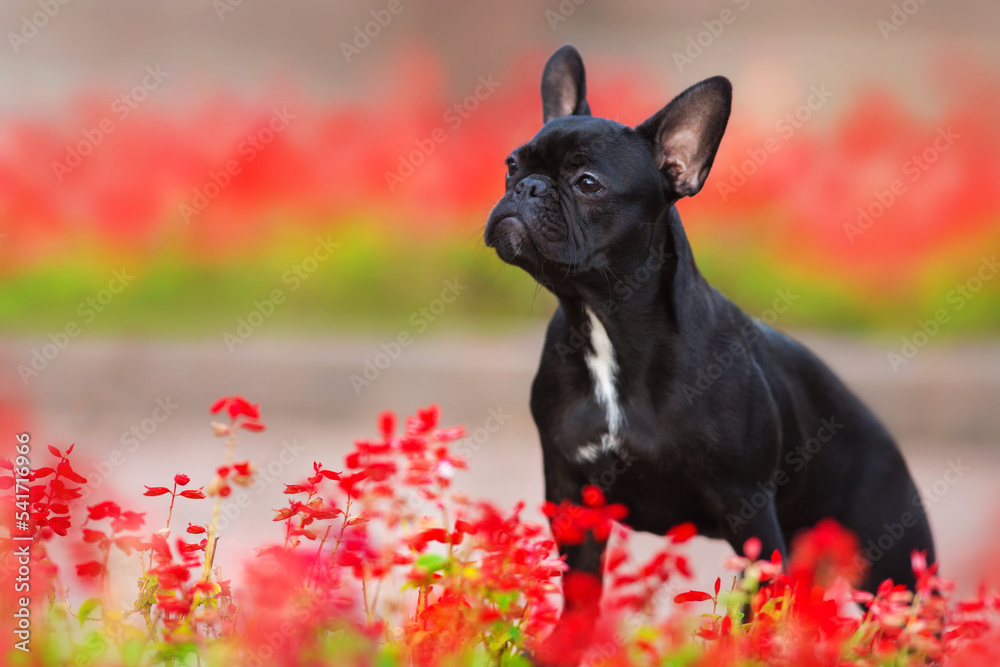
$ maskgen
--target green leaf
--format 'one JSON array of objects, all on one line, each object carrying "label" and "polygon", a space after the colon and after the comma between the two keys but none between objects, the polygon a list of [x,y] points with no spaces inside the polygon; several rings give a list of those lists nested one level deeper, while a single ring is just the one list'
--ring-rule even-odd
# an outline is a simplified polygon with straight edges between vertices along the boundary
[{"label": "green leaf", "polygon": [[500,608],[504,612],[508,611],[511,604],[518,598],[518,591],[508,591],[506,592],[494,592],[492,596],[495,602]]},{"label": "green leaf", "polygon": [[101,606],[101,598],[93,597],[87,599],[82,602],[78,610],[77,616],[81,626],[82,627],[89,617],[90,613]]},{"label": "green leaf", "polygon": [[415,560],[415,566],[425,570],[430,573],[443,569],[448,566],[449,560],[447,557],[438,554],[430,553],[425,553]]}]

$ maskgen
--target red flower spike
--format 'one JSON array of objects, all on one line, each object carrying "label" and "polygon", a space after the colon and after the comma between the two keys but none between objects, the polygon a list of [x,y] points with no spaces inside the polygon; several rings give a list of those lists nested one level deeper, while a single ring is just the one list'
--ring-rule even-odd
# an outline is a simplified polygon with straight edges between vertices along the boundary
[{"label": "red flower spike", "polygon": [[210,411],[213,415],[226,408],[231,420],[235,421],[240,417],[246,417],[247,419],[255,421],[259,419],[259,406],[252,404],[244,398],[237,395],[238,396],[225,397],[218,400],[211,406]]},{"label": "red flower spike", "polygon": [[77,575],[83,577],[100,577],[104,572],[104,566],[99,561],[91,561],[83,564],[77,565]]},{"label": "red flower spike", "polygon": [[382,436],[387,439],[392,437],[396,426],[396,417],[394,413],[390,411],[385,411],[379,415],[378,419],[379,429]]},{"label": "red flower spike", "polygon": [[111,501],[106,501],[96,505],[88,507],[88,515],[91,520],[99,520],[108,517],[117,518],[121,513],[120,507],[115,503]]},{"label": "red flower spike", "polygon": [[674,544],[678,544],[686,542],[697,535],[697,529],[694,524],[690,522],[686,522],[672,527],[667,533],[667,537],[669,537]]},{"label": "red flower spike", "polygon": [[120,531],[132,531],[140,529],[144,523],[144,513],[140,513],[129,511],[125,511],[117,518],[112,523],[112,529],[117,532]]},{"label": "red flower spike", "polygon": [[584,506],[593,508],[602,507],[606,504],[606,500],[603,490],[599,487],[595,485],[587,485],[582,490],[582,501]]},{"label": "red flower spike", "polygon": [[86,543],[99,543],[103,540],[107,540],[107,536],[104,532],[85,528],[83,531],[83,541]]},{"label": "red flower spike", "polygon": [[689,591],[684,593],[679,594],[674,598],[674,602],[679,604],[683,603],[704,601],[711,600],[712,596],[707,593],[699,591]]}]

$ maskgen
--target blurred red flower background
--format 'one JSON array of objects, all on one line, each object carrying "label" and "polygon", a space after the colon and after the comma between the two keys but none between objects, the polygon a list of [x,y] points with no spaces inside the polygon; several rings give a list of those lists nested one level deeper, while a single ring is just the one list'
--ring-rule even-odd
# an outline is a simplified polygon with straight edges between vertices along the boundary
[{"label": "blurred red flower background", "polygon": [[[212,270],[251,259],[254,272],[270,270],[314,245],[318,233],[349,239],[336,263],[356,270],[367,263],[389,286],[400,272],[423,273],[416,255],[442,253],[470,279],[497,271],[491,253],[476,252],[480,227],[503,187],[502,161],[511,148],[528,139],[539,126],[538,72],[547,52],[539,49],[520,55],[499,76],[480,77],[479,96],[452,99],[443,62],[430,45],[411,42],[384,61],[379,75],[357,99],[320,100],[285,83],[254,98],[225,90],[180,104],[164,95],[120,120],[109,110],[107,93],[90,91],[65,108],[34,117],[6,118],[0,165],[0,208],[8,260],[0,269],[12,288],[0,300],[0,320],[32,330],[39,303],[69,303],[106,273],[93,268],[128,264],[141,280],[123,300],[135,305],[155,299],[165,310],[146,326],[130,307],[117,308],[100,326],[152,329],[170,312],[197,330],[199,308],[184,275],[221,276]],[[768,127],[744,112],[756,90],[737,87],[730,128],[705,190],[679,206],[705,271],[752,312],[769,304],[775,289],[792,283],[806,296],[786,325],[912,328],[915,314],[929,316],[958,284],[967,281],[1000,238],[1000,134],[992,120],[1000,99],[1000,77],[957,55],[924,76],[936,89],[939,111],[930,115],[916,112],[876,85],[852,95],[833,112],[820,108],[825,98],[810,98]],[[598,58],[589,59],[590,95],[593,112],[631,124],[640,122],[680,90],[659,90],[644,79],[648,64]],[[1000,324],[1000,282],[988,283],[954,330],[982,330]],[[350,277],[333,269],[309,286],[317,302],[350,306],[343,282]],[[481,288],[529,295],[533,286],[516,278],[499,285],[484,279]],[[256,294],[236,279],[226,289]],[[392,297],[374,316],[392,313]],[[215,290],[210,279],[194,291]],[[100,130],[109,117],[113,131]]]}]

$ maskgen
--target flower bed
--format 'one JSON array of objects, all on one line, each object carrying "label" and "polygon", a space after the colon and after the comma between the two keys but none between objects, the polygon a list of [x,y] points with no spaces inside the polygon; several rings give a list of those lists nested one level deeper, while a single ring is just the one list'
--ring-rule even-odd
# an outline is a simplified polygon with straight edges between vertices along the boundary
[{"label": "flower bed", "polygon": [[[170,478],[152,478],[143,495],[162,498],[168,515],[164,527],[148,526],[144,515],[109,500],[82,507],[81,486],[87,480],[73,469],[73,449],[48,448],[50,464],[29,470],[25,448],[3,466],[0,612],[14,627],[0,637],[0,649],[8,665],[527,665],[531,664],[650,665],[984,665],[1000,663],[997,635],[1000,596],[984,586],[973,600],[953,600],[951,586],[915,552],[916,592],[885,581],[874,595],[856,590],[856,538],[830,520],[797,537],[788,560],[762,553],[755,538],[724,564],[734,576],[716,580],[712,591],[690,591],[665,600],[664,583],[692,577],[684,545],[695,533],[689,524],[672,528],[650,560],[638,563],[630,556],[624,506],[608,505],[599,487],[584,487],[580,504],[545,504],[552,528],[522,519],[523,504],[507,510],[452,490],[451,479],[467,464],[450,449],[464,434],[460,428],[441,428],[435,405],[399,423],[391,412],[379,417],[378,438],[358,440],[339,471],[314,462],[299,484],[286,485],[287,503],[273,517],[282,529],[230,580],[214,567],[221,500],[255,479],[255,464],[237,459],[237,433],[265,431],[258,406],[238,396],[221,399],[210,410],[229,419],[210,424],[215,435],[226,441],[216,471],[179,471]],[[604,567],[603,613],[595,626],[590,611],[601,592],[597,580],[566,570],[555,545],[585,540],[589,534],[611,540]],[[132,604],[118,602],[111,584],[115,563],[124,557],[142,564]],[[204,524],[171,525],[174,506],[178,503],[202,503]],[[67,589],[82,580],[96,582],[96,596],[72,605]],[[578,612],[567,612],[559,624],[560,588]]]}]

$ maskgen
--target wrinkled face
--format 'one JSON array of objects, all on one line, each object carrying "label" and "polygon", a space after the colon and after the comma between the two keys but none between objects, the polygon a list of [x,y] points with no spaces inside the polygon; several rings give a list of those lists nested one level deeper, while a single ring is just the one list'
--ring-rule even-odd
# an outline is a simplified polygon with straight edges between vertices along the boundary
[{"label": "wrinkled face", "polygon": [[518,148],[507,158],[506,192],[492,211],[485,232],[485,241],[506,262],[525,269],[544,285],[614,268],[616,261],[627,262],[631,253],[646,255],[652,223],[665,204],[662,181],[647,138],[634,129],[606,119],[583,116],[567,116],[548,121],[530,142]]}]

